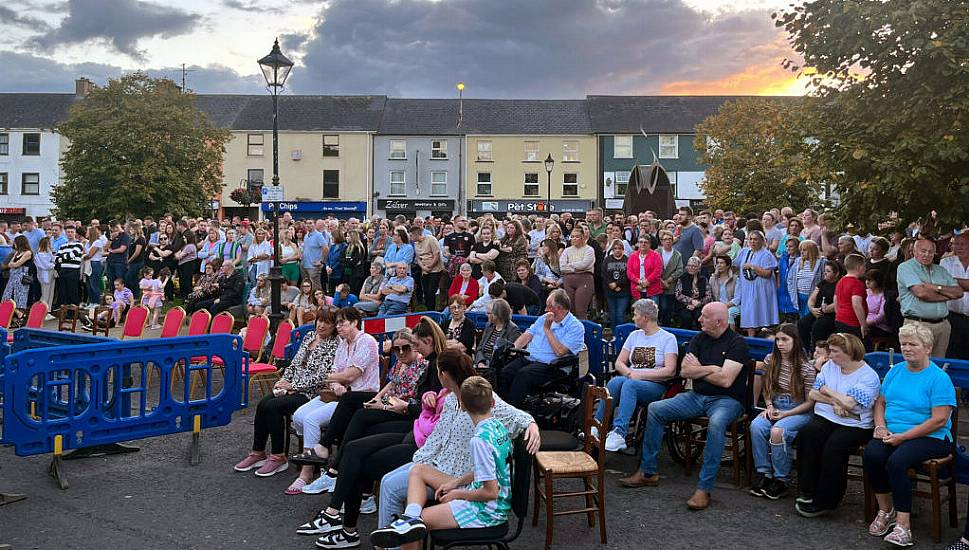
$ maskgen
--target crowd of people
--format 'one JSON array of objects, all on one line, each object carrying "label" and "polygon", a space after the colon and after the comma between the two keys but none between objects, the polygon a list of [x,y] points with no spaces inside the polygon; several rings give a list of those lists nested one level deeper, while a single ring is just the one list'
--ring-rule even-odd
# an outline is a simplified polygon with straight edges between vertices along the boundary
[{"label": "crowd of people", "polygon": [[[668,221],[649,213],[608,217],[595,208],[580,220],[568,215],[492,217],[295,220],[284,213],[277,237],[266,222],[163,217],[158,220],[0,223],[0,244],[11,247],[3,262],[3,299],[14,299],[18,324],[33,301],[42,300],[52,307],[111,305],[114,323],[136,302],[159,312],[164,304],[258,316],[270,308],[269,274],[275,245],[279,247],[283,310],[297,324],[314,323],[271,392],[256,407],[252,445],[235,470],[266,478],[300,466],[286,494],[332,493],[329,504],[296,532],[316,536],[318,548],[359,546],[358,515],[379,511],[378,527],[369,540],[382,547],[416,544],[431,529],[496,526],[506,520],[510,503],[509,443],[521,435],[532,454],[542,447],[538,426],[526,408],[527,397],[559,378],[584,345],[583,320],[592,318],[613,328],[630,320],[637,326],[622,347],[607,385],[616,411],[604,442],[607,452],[620,451],[634,440],[628,426],[637,408],[646,407],[640,468],[619,482],[628,489],[658,486],[658,456],[668,423],[704,416],[709,422],[697,488],[686,504],[695,511],[708,507],[730,424],[750,412],[750,439],[756,473],[750,493],[775,500],[787,496],[797,473],[796,512],[810,518],[836,511],[846,491],[848,458],[863,446],[864,464],[880,509],[868,532],[901,547],[912,544],[910,465],[951,452],[951,415],[958,402],[952,383],[931,357],[969,358],[965,334],[969,334],[969,232],[964,227],[939,235],[927,223],[877,236],[835,231],[830,215],[780,208],[755,217],[682,208]],[[424,316],[415,328],[398,331],[383,347],[360,327],[363,316],[444,310],[440,324]],[[882,379],[864,360],[865,351],[884,343],[900,349],[904,360]],[[752,362],[743,335],[772,337],[775,349],[760,365]],[[670,325],[699,330],[682,358]],[[284,447],[288,419],[304,446],[293,456]],[[526,349],[529,355],[499,364],[496,352],[501,346]],[[479,336],[467,312],[487,313],[487,326]],[[541,315],[524,331],[514,323],[514,314]],[[668,396],[676,378],[690,380],[690,389]],[[381,357],[389,358],[386,375],[381,377]]]}]

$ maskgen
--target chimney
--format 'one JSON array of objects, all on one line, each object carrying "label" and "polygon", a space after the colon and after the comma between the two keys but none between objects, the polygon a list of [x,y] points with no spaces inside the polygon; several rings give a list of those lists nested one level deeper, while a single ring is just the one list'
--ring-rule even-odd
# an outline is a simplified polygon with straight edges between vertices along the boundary
[{"label": "chimney", "polygon": [[92,82],[88,78],[82,77],[75,81],[76,87],[76,98],[83,98],[87,96],[90,92],[93,86]]}]

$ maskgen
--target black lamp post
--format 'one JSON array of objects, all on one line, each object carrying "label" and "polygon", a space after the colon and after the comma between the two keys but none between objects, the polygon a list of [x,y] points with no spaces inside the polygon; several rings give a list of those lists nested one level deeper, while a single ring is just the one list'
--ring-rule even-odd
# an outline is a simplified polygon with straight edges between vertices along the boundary
[{"label": "black lamp post", "polygon": [[[547,172],[547,182],[548,200],[550,204],[552,199],[551,188],[551,175],[554,165],[554,160],[549,152],[544,162],[545,168]],[[549,204],[549,208],[552,206]]]},{"label": "black lamp post", "polygon": [[[258,61],[261,70],[273,99],[273,170],[272,185],[277,188],[280,182],[279,177],[278,142],[278,95],[284,86],[294,63],[282,54],[277,38],[270,53]],[[280,263],[279,232],[279,201],[272,201],[273,207],[273,264],[270,271],[269,279],[271,286],[271,309],[269,317],[274,331],[283,317],[281,310],[281,287],[282,275]]]}]

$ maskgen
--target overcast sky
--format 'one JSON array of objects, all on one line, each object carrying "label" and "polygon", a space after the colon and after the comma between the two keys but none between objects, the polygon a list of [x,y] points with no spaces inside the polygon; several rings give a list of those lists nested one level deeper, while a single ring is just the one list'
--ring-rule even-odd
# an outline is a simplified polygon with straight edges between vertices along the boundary
[{"label": "overcast sky", "polygon": [[182,63],[188,67],[187,87],[199,93],[262,93],[265,87],[255,61],[270,51],[274,37],[279,36],[284,52],[297,63],[288,83],[289,92],[308,94],[384,94],[400,97],[453,97],[457,81],[465,81],[467,97],[517,98],[579,98],[589,94],[801,94],[805,88],[779,65],[791,52],[783,33],[774,28],[771,11],[787,6],[791,0],[326,0],[4,0],[0,5],[0,91],[71,92],[74,79],[82,75],[98,82],[138,69],[180,80]]}]

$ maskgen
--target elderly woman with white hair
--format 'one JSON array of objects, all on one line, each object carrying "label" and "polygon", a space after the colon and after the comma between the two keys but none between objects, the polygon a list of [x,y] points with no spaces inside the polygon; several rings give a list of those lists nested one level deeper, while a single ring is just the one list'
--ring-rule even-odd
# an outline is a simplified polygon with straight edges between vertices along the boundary
[{"label": "elderly woman with white hair", "polygon": [[[648,299],[639,299],[632,305],[633,320],[637,328],[626,340],[615,362],[616,375],[606,385],[613,399],[614,415],[612,428],[607,436],[605,445],[606,451],[615,452],[625,449],[628,424],[637,407],[663,398],[676,372],[678,356],[678,345],[674,335],[661,328],[658,322],[659,314],[657,303]],[[597,420],[603,420],[605,409],[605,402],[600,402],[596,415]]]},{"label": "elderly woman with white hair", "polygon": [[874,403],[873,412],[875,428],[872,440],[866,445],[864,455],[864,468],[878,502],[879,512],[868,528],[871,536],[884,536],[885,541],[900,546],[907,546],[913,543],[910,519],[912,504],[912,484],[907,471],[928,459],[945,457],[952,449],[951,415],[957,405],[955,389],[949,376],[929,358],[935,341],[931,331],[921,323],[904,325],[899,332],[900,347],[905,361],[892,367],[882,383],[881,394]]}]

